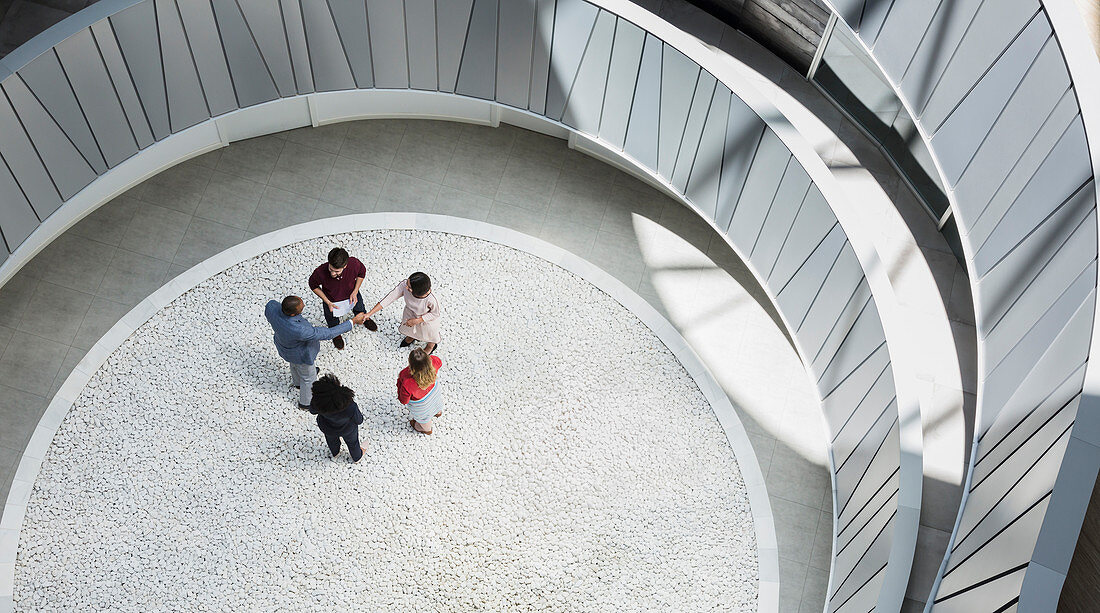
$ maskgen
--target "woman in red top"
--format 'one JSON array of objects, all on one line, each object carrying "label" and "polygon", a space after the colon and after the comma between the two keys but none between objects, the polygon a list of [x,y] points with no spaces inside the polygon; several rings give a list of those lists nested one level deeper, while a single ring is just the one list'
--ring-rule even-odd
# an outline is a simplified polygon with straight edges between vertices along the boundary
[{"label": "woman in red top", "polygon": [[433,426],[432,418],[441,416],[443,407],[441,397],[436,384],[437,373],[443,362],[438,356],[430,355],[422,349],[415,349],[409,355],[409,366],[400,372],[397,383],[399,401],[408,406],[412,418],[409,423],[416,432],[431,435]]}]

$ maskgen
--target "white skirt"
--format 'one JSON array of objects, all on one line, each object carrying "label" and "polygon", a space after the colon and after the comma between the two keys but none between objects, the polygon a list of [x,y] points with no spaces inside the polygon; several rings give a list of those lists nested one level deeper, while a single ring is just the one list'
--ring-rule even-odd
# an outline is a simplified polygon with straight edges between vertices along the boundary
[{"label": "white skirt", "polygon": [[428,393],[424,398],[417,400],[411,400],[407,405],[412,418],[419,423],[424,424],[430,423],[432,419],[435,415],[443,410],[443,404],[440,393],[438,393],[439,384],[436,384]]}]

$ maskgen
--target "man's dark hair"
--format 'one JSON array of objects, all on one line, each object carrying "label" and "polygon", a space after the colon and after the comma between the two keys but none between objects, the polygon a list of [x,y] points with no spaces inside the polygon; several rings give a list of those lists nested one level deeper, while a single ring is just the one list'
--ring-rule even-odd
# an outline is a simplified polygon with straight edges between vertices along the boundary
[{"label": "man's dark hair", "polygon": [[422,272],[414,272],[409,278],[409,286],[414,295],[418,297],[424,297],[431,289],[431,282],[428,275]]},{"label": "man's dark hair", "polygon": [[312,384],[312,391],[313,395],[312,406],[318,414],[330,414],[344,410],[353,402],[355,394],[353,390],[343,386],[335,375],[328,373],[321,377]]},{"label": "man's dark hair", "polygon": [[281,303],[281,310],[284,315],[289,316],[297,315],[303,303],[301,298],[297,296],[291,295],[284,298]]},{"label": "man's dark hair", "polygon": [[346,266],[349,258],[348,252],[342,248],[338,247],[331,250],[328,255],[328,262],[333,268],[340,269]]}]

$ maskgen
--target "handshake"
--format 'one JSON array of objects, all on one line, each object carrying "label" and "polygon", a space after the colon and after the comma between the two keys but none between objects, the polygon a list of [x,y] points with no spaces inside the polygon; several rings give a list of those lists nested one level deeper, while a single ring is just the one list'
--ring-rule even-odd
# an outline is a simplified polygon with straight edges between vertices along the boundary
[{"label": "handshake", "polygon": [[369,317],[367,313],[356,313],[351,319],[354,325],[363,325],[370,331],[377,331],[379,326],[371,319]]}]

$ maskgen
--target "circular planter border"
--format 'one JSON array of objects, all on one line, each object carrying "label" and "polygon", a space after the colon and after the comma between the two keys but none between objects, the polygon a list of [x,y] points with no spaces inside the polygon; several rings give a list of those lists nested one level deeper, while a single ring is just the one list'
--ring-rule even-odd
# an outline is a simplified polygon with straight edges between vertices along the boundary
[{"label": "circular planter border", "polygon": [[640,319],[677,358],[708,400],[733,450],[745,483],[756,534],[758,569],[758,611],[778,611],[779,561],[773,517],[762,472],[750,442],[732,403],[688,343],[670,323],[644,299],[614,277],[588,261],[537,238],[510,229],[470,219],[423,213],[370,213],[328,218],[295,225],[250,239],[201,262],[159,288],[120,319],[84,356],[51,400],[23,452],[0,521],[0,613],[14,609],[14,570],[22,524],[33,486],[46,453],[67,412],[94,373],[115,350],[155,313],[205,280],[237,264],[277,248],[333,234],[375,230],[424,230],[461,235],[507,246],[556,264],[604,291]]}]

